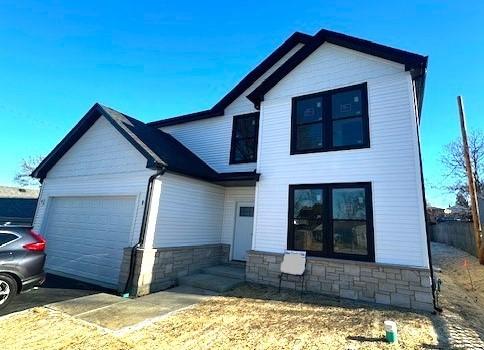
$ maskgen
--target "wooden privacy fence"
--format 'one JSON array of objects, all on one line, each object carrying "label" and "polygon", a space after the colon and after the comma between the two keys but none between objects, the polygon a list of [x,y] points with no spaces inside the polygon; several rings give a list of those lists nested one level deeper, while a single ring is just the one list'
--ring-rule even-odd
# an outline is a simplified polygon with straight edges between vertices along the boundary
[{"label": "wooden privacy fence", "polygon": [[476,243],[474,237],[472,222],[456,221],[448,221],[444,222],[440,222],[434,225],[431,225],[431,241],[444,243],[465,251],[474,256],[476,256]]}]

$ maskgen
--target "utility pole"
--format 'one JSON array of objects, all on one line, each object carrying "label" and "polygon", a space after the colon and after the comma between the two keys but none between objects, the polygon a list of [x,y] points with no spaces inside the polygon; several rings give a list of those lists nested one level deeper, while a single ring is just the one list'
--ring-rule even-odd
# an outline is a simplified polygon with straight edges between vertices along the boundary
[{"label": "utility pole", "polygon": [[465,161],[468,180],[468,185],[471,204],[471,209],[477,252],[480,264],[484,265],[484,245],[481,238],[482,231],[479,214],[478,202],[475,182],[472,164],[470,159],[465,116],[464,105],[462,96],[458,96],[457,99],[459,109],[461,130],[463,145],[463,150]]}]

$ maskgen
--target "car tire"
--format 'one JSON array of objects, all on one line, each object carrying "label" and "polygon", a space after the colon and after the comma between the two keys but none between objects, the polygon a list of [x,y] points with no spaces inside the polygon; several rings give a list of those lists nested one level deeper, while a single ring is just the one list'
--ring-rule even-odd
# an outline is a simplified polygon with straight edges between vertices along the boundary
[{"label": "car tire", "polygon": [[0,274],[0,309],[6,307],[17,294],[17,283],[14,278],[13,278],[9,275],[4,274]]}]

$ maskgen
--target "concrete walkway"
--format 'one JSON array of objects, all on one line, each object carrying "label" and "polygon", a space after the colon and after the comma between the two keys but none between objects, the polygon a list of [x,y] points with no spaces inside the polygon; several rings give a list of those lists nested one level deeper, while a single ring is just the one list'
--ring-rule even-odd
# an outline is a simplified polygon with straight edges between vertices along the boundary
[{"label": "concrete walkway", "polygon": [[[89,289],[83,294],[77,294],[68,293],[62,289],[62,295],[70,296],[65,298],[52,298],[54,289],[50,289],[50,293],[45,293],[48,297],[42,297],[43,302],[32,306],[41,306],[67,314],[74,317],[96,325],[110,331],[122,332],[158,319],[170,313],[192,306],[209,297],[230,290],[244,282],[245,276],[245,270],[243,265],[227,264],[204,269],[197,274],[180,278],[180,286],[174,288],[135,299],[123,298],[104,291],[97,291]],[[63,279],[62,285],[67,285]]]},{"label": "concrete walkway", "polygon": [[146,296],[134,299],[129,299],[105,293],[94,294],[78,298],[54,303],[46,305],[45,307],[62,312],[112,331],[121,331],[159,318],[170,313],[196,304],[215,294],[207,291],[189,287],[177,287],[169,290],[151,294]]}]

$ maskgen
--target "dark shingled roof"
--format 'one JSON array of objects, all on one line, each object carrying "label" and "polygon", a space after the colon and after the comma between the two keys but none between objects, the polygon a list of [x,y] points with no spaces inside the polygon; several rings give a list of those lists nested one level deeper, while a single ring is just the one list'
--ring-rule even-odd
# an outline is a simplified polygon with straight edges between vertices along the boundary
[{"label": "dark shingled roof", "polygon": [[215,171],[202,160],[171,135],[153,127],[149,126],[138,120],[116,111],[108,107],[101,106],[109,116],[148,152],[152,153],[157,162],[167,167],[168,170],[209,180],[217,178],[217,172]]},{"label": "dark shingled roof", "polygon": [[147,168],[155,169],[163,167],[170,171],[222,184],[239,183],[246,181],[255,181],[259,176],[254,172],[232,173],[219,174],[172,136],[158,129],[108,107],[96,103],[33,172],[32,176],[42,179],[46,177],[47,173],[57,162],[82,136],[95,122],[99,117],[104,116],[116,130],[130,142],[147,160]]},{"label": "dark shingled roof", "polygon": [[33,220],[36,208],[37,200],[36,198],[0,198],[0,223],[4,222],[21,223],[28,223],[30,224]]}]

